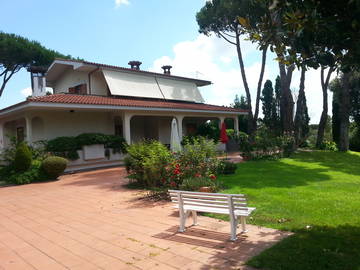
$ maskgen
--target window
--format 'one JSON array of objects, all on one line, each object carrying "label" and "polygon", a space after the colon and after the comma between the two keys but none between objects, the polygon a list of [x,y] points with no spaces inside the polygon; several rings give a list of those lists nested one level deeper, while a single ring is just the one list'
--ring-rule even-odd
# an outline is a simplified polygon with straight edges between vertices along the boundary
[{"label": "window", "polygon": [[85,84],[80,84],[78,85],[77,85],[73,87],[69,88],[69,93],[74,94],[80,94],[82,95],[87,94],[87,85]]},{"label": "window", "polygon": [[115,135],[119,136],[123,136],[123,129],[122,124],[116,123],[115,124]]}]

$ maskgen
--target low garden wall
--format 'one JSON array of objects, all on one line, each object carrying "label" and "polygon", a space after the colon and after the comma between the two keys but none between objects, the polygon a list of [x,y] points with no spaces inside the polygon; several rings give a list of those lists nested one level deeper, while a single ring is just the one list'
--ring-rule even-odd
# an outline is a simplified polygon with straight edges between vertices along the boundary
[{"label": "low garden wall", "polygon": [[70,160],[66,169],[65,172],[68,172],[80,170],[94,168],[98,168],[112,166],[123,165],[123,161],[126,155],[122,153],[114,153],[114,150],[111,148],[104,149],[104,145],[96,144],[98,145],[94,145],[84,146],[82,150],[77,150],[77,155],[78,153],[79,158],[74,160]]}]

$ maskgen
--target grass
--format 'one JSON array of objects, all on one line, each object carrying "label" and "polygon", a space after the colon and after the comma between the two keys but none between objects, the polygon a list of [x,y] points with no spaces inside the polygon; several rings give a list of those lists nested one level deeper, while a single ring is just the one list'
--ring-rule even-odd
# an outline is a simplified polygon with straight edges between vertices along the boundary
[{"label": "grass", "polygon": [[360,270],[360,153],[350,152],[345,153],[317,151],[314,152],[301,152],[295,155],[290,159],[283,159],[276,161],[252,161],[240,164],[235,175],[224,176],[220,178],[227,187],[223,192],[230,193],[245,193],[248,197],[249,205],[258,207],[250,223],[282,230],[288,230],[296,233],[248,261],[249,265],[259,268],[273,270],[323,270]]}]

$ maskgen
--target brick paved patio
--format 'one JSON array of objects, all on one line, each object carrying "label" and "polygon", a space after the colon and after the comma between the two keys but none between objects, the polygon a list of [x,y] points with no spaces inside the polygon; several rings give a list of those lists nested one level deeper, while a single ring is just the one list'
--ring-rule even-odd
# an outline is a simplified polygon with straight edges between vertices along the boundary
[{"label": "brick paved patio", "polygon": [[138,199],[140,192],[122,187],[126,182],[124,169],[112,168],[63,176],[59,181],[11,187],[0,188],[0,269],[37,269],[46,270],[69,269],[117,269],[250,269],[243,266],[243,262],[288,235],[275,230],[249,226],[250,232],[233,243],[229,241],[229,223],[205,217],[199,217],[200,226],[192,227],[182,234],[176,232],[178,223],[177,212],[171,208],[169,203],[154,203]]}]

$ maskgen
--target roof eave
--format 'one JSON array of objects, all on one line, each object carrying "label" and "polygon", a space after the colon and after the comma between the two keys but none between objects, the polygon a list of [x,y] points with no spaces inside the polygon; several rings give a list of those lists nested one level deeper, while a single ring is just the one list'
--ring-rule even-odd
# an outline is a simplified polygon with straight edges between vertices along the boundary
[{"label": "roof eave", "polygon": [[6,116],[20,111],[26,109],[32,109],[37,108],[42,109],[46,108],[83,109],[81,110],[87,109],[104,110],[143,111],[170,112],[196,113],[222,114],[220,115],[246,115],[249,113],[245,111],[211,110],[192,109],[180,108],[166,108],[158,107],[136,106],[129,106],[111,105],[89,104],[67,103],[43,102],[39,102],[26,100],[26,101],[16,104],[0,110],[0,118],[6,117]]}]

